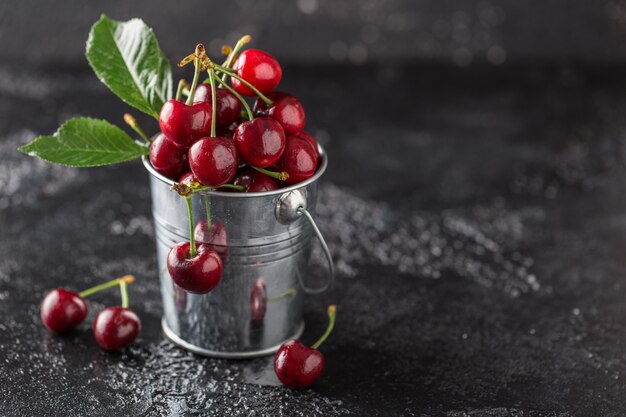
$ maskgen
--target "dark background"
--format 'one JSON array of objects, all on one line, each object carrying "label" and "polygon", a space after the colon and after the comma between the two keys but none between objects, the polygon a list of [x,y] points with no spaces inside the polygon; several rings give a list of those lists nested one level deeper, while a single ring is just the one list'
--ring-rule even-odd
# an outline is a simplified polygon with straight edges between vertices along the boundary
[{"label": "dark background", "polygon": [[209,45],[211,53],[217,53],[224,41],[233,43],[244,33],[251,34],[259,45],[276,54],[286,63],[326,64],[343,63],[386,63],[390,61],[432,61],[461,66],[482,63],[494,65],[528,63],[576,62],[609,64],[626,60],[626,1],[519,0],[485,1],[451,0],[369,0],[357,1],[335,0],[262,1],[248,0],[226,1],[132,1],[114,0],[105,2],[66,0],[61,3],[31,0],[9,1],[0,3],[0,59],[5,63],[43,66],[53,64],[85,66],[83,55],[85,35],[102,12],[119,20],[140,16],[154,29],[166,54],[175,61],[200,41]]},{"label": "dark background", "polygon": [[[318,1],[37,1],[0,1],[0,388],[0,416],[130,415],[135,416],[332,416],[621,416],[626,412],[626,180],[626,1],[521,1]],[[103,12],[118,20],[140,16],[152,27],[172,63],[191,52],[199,40],[213,52],[247,32],[256,38],[253,45],[273,52],[285,67],[281,88],[299,95],[307,111],[307,127],[329,152],[329,168],[322,181],[316,217],[333,253],[339,276],[331,292],[306,299],[304,341],[313,342],[325,327],[325,305],[335,301],[339,309],[337,328],[322,349],[328,363],[324,377],[310,389],[296,392],[279,387],[271,369],[271,357],[239,362],[201,358],[181,350],[163,338],[159,323],[161,314],[148,181],[140,163],[84,170],[53,166],[21,154],[15,149],[77,114],[101,117],[121,125],[121,115],[129,109],[96,80],[83,57],[89,27]],[[65,337],[51,335],[39,324],[38,305],[45,292],[58,285],[75,291],[126,273],[135,273],[138,282],[131,287],[131,304],[142,320],[144,330],[136,344],[119,355],[102,352],[94,343],[87,323]],[[102,294],[91,301],[90,321],[97,310],[118,302],[117,294]],[[318,253],[311,265],[312,279],[321,279],[325,269]],[[153,121],[141,119],[148,131],[157,129]],[[176,78],[190,73],[175,69]]]}]

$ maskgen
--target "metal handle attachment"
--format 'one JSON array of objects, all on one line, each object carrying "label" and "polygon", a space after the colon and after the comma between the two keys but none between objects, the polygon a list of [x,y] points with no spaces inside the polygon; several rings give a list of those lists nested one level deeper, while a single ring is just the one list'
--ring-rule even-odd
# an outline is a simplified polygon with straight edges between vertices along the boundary
[{"label": "metal handle attachment", "polygon": [[335,275],[334,265],[330,251],[321,232],[317,226],[312,216],[306,208],[306,199],[304,193],[300,190],[294,190],[282,195],[277,202],[275,214],[278,221],[283,224],[289,224],[304,215],[313,229],[321,245],[327,260],[330,272],[328,281],[322,287],[316,288],[307,287],[299,273],[298,278],[303,289],[306,293],[313,294],[318,294],[324,292],[334,283]]}]

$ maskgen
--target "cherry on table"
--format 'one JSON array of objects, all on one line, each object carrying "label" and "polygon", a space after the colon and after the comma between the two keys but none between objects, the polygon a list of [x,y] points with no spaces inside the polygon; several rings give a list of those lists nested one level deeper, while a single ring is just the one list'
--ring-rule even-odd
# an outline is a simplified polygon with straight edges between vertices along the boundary
[{"label": "cherry on table", "polygon": [[325,332],[319,340],[310,348],[297,340],[293,340],[283,343],[275,355],[274,360],[274,370],[279,380],[285,385],[292,388],[304,388],[311,385],[322,375],[325,363],[323,355],[318,349],[330,334],[334,326],[336,314],[336,305],[330,305],[327,311],[329,319],[329,324]]},{"label": "cherry on table", "polygon": [[233,184],[245,187],[245,192],[263,192],[275,190],[279,188],[274,179],[264,174],[253,169],[245,169],[236,175],[233,181]]},{"label": "cherry on table", "polygon": [[286,134],[296,134],[304,129],[306,119],[304,109],[302,105],[298,99],[292,95],[280,92],[269,92],[265,96],[274,102],[270,105],[266,104],[261,98],[257,99],[254,106],[254,112],[256,116],[269,117],[279,122],[283,128]]},{"label": "cherry on table", "polygon": [[222,274],[222,262],[218,254],[207,245],[202,243],[196,244],[196,253],[194,257],[190,256],[190,242],[182,242],[172,247],[167,258],[167,264],[168,270],[173,281],[180,287],[189,292],[197,294],[204,294],[209,292],[215,288],[221,280]]},{"label": "cherry on table", "polygon": [[235,130],[233,134],[233,140],[236,146],[239,157],[247,163],[253,166],[261,168],[265,168],[272,165],[277,162],[283,153],[285,148],[286,139],[284,131],[280,123],[270,118],[255,118],[253,120],[241,123]]},{"label": "cherry on table", "polygon": [[207,186],[218,186],[229,182],[235,176],[238,165],[237,149],[232,139],[221,137],[205,137],[196,142],[189,150],[188,158],[191,170],[199,182]]},{"label": "cherry on table", "polygon": [[305,180],[310,177],[316,172],[318,160],[317,152],[313,147],[310,142],[296,135],[291,135],[286,138],[286,144],[285,149],[280,159],[276,164],[277,170],[288,173],[288,177],[284,182],[288,184],[295,184]]},{"label": "cherry on table", "polygon": [[96,317],[93,324],[93,332],[96,342],[104,349],[113,351],[122,349],[130,345],[137,337],[141,329],[141,322],[139,318],[133,311],[126,307],[119,306],[106,307]]},{"label": "cherry on table", "polygon": [[88,309],[86,302],[77,293],[60,288],[58,288],[49,292],[44,298],[41,304],[40,313],[41,320],[47,329],[56,333],[63,333],[73,329],[83,322],[87,315]]},{"label": "cherry on table", "polygon": [[[227,126],[239,119],[241,108],[241,102],[231,92],[224,88],[216,88],[216,99],[217,103],[216,112],[216,123],[218,127]],[[194,103],[205,102],[212,103],[212,96],[210,84],[199,84],[196,89],[193,100]]]},{"label": "cherry on table", "polygon": [[169,100],[163,106],[160,112],[159,119],[159,124],[162,132],[172,141],[179,146],[187,149],[197,140],[210,134],[212,115],[212,107],[210,103],[206,102],[201,102],[189,105],[177,100]]},{"label": "cherry on table", "polygon": [[[251,84],[262,93],[267,93],[274,89],[280,82],[282,75],[282,70],[277,60],[270,54],[264,51],[256,49],[249,49],[242,52],[236,60],[232,68],[239,76]],[[232,77],[231,80],[232,87],[239,93],[246,96],[255,96],[255,92],[239,80]]]},{"label": "cherry on table", "polygon": [[225,261],[228,253],[227,242],[227,232],[223,224],[215,219],[211,221],[210,226],[207,220],[203,219],[198,221],[194,229],[194,236],[197,242],[207,244],[209,248],[217,253],[223,261]]},{"label": "cherry on table", "polygon": [[162,132],[155,137],[150,146],[149,158],[152,165],[157,172],[171,179],[175,179],[184,172],[189,169],[188,158],[188,153],[186,149],[180,147],[168,138]]}]

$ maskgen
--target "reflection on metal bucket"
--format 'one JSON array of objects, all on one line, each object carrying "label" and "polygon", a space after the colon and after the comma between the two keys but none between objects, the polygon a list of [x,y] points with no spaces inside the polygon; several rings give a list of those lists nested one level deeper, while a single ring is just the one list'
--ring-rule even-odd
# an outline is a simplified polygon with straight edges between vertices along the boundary
[{"label": "reflection on metal bucket", "polygon": [[[329,252],[311,216],[316,204],[318,180],[326,169],[327,161],[325,153],[320,147],[321,163],[315,175],[308,180],[290,187],[263,193],[244,193],[212,192],[192,197],[194,216],[197,220],[195,237],[211,245],[222,258],[224,266],[221,283],[209,294],[198,295],[184,292],[174,284],[167,271],[166,260],[170,248],[175,244],[189,239],[188,221],[184,199],[170,189],[172,181],[155,172],[146,158],[144,164],[150,173],[153,211],[164,313],[162,324],[166,336],[179,345],[196,353],[215,357],[240,358],[259,356],[273,353],[287,339],[299,337],[303,330],[302,309],[304,292],[318,293],[326,289],[332,282],[334,271]],[[329,261],[330,273],[328,282],[320,288],[312,289],[304,286],[313,234],[318,236]]]}]

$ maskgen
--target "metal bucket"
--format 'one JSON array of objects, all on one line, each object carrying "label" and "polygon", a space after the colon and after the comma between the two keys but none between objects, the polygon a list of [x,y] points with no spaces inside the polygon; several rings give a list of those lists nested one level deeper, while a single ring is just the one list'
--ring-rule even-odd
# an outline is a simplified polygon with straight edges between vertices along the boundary
[{"label": "metal bucket", "polygon": [[[174,182],[156,172],[146,157],[143,162],[150,175],[153,213],[157,246],[157,257],[164,311],[162,327],[166,336],[176,344],[197,354],[225,358],[246,358],[267,355],[275,352],[284,341],[299,337],[303,330],[302,308],[304,293],[321,293],[331,285],[334,278],[333,262],[325,242],[311,215],[314,210],[317,197],[318,181],[327,167],[326,155],[320,146],[321,163],[315,175],[303,182],[289,187],[262,193],[236,193],[212,191],[202,194],[194,194],[192,198],[194,217],[197,222],[210,216],[211,224],[217,237],[210,242],[223,260],[223,271],[221,283],[210,293],[200,295],[188,293],[176,286],[169,275],[166,264],[167,253],[174,244],[189,240],[189,226],[186,206],[183,198],[169,188]],[[306,276],[313,234],[317,235],[328,260],[330,272],[328,281],[321,287],[311,288],[306,285]]]}]

